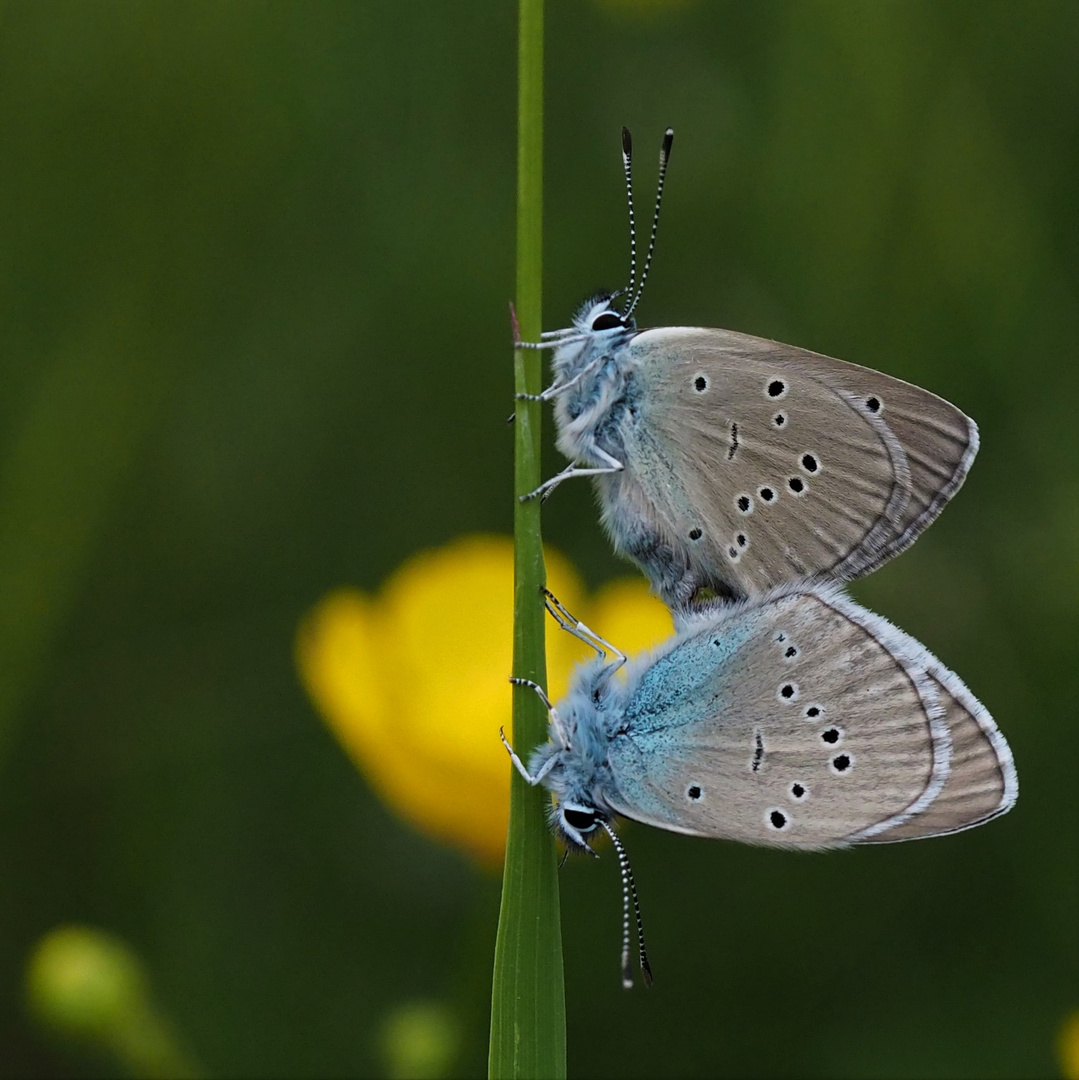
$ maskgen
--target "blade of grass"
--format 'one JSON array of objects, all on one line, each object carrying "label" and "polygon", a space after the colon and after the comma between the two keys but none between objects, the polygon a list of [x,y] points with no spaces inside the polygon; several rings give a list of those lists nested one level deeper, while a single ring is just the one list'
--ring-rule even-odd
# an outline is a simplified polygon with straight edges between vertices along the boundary
[{"label": "blade of grass", "polygon": [[[492,1079],[566,1077],[565,1010],[558,887],[554,845],[546,824],[547,792],[529,787],[512,768],[510,818],[493,977],[489,1074]],[[541,328],[542,261],[543,8],[543,0],[519,0],[518,194],[517,225],[517,314],[523,340],[538,340]],[[545,580],[540,523],[539,499],[515,506],[514,674],[546,685],[542,590]],[[515,493],[524,494],[540,484],[540,403],[517,402],[515,433]],[[526,762],[531,749],[546,739],[546,715],[536,695],[518,686],[513,699],[513,741]],[[515,353],[515,391],[537,393],[541,383],[541,353],[518,349]]]}]

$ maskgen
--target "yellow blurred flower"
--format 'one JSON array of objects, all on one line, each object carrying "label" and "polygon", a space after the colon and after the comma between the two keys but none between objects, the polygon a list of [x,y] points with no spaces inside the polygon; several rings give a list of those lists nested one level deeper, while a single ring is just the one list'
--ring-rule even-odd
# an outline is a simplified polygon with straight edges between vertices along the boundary
[{"label": "yellow blurred flower", "polygon": [[137,955],[125,942],[111,934],[90,926],[68,925],[55,928],[40,939],[27,962],[26,993],[31,1012],[46,1029],[107,1052],[113,1058],[112,1071],[145,1078],[181,1077],[194,1078],[202,1076],[202,1069],[181,1049],[169,1024],[153,1002],[145,970]]},{"label": "yellow blurred flower", "polygon": [[1067,1080],[1079,1080],[1079,1010],[1074,1010],[1065,1020],[1058,1034],[1058,1056],[1063,1077]]},{"label": "yellow blurred flower", "polygon": [[[509,539],[477,535],[413,557],[392,575],[376,598],[352,589],[337,590],[322,600],[304,619],[298,631],[296,651],[300,675],[320,714],[380,796],[397,814],[428,835],[462,848],[483,863],[495,866],[503,856],[508,813],[510,765],[498,737],[499,727],[511,725],[511,686],[513,550]],[[673,632],[670,616],[642,579],[619,581],[586,598],[579,578],[564,556],[547,550],[548,587],[577,617],[630,655],[659,643]],[[555,701],[565,692],[574,663],[594,654],[549,619],[547,634],[549,691]]]}]

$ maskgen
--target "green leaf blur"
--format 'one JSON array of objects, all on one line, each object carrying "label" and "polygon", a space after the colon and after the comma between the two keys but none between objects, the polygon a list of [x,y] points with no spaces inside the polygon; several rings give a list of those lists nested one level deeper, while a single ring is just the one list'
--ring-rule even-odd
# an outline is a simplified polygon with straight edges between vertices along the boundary
[{"label": "green leaf blur", "polygon": [[[485,1074],[498,881],[400,825],[366,788],[301,691],[290,655],[297,621],[321,595],[344,583],[372,590],[410,554],[466,533],[512,529],[510,298],[514,291],[516,7],[496,3],[43,3],[0,7],[0,1043],[4,1076],[111,1076],[111,1065],[39,1030],[23,1005],[23,968],[38,939],[64,922],[98,925],[135,948],[163,1015],[210,1076],[384,1075],[386,1018],[415,1002],[439,1002],[453,1019],[454,1074]],[[545,322],[555,328],[590,290],[623,284],[629,257],[618,139],[623,123],[635,133],[639,208],[649,205],[662,129],[677,129],[657,253],[640,321],[722,326],[794,343],[906,377],[952,400],[980,423],[982,448],[964,490],[912,549],[853,590],[858,598],[927,643],[989,707],[1014,748],[1022,788],[1016,810],[985,828],[939,840],[816,856],[767,852],[627,826],[657,986],[624,994],[619,985],[620,897],[616,859],[571,860],[560,874],[570,1076],[1051,1076],[1057,1029],[1079,1002],[1079,827],[1072,770],[1079,755],[1074,679],[1079,607],[1079,7],[1072,3],[546,2]],[[586,483],[564,486],[544,507],[544,538],[572,557],[593,585],[628,571],[609,551]],[[448,610],[431,634],[468,634]],[[545,476],[562,467],[545,424]]]}]

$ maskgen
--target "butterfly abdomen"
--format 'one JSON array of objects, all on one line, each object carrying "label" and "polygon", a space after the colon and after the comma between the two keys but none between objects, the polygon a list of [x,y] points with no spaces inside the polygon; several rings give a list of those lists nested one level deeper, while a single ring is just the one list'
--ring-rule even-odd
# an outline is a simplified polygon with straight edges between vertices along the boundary
[{"label": "butterfly abdomen", "polygon": [[698,607],[716,600],[731,601],[742,599],[747,595],[732,580],[708,571],[724,565],[720,558],[704,559],[694,557],[698,550],[711,551],[714,539],[698,526],[688,527],[679,532],[661,512],[660,505],[643,482],[642,471],[632,467],[635,458],[632,446],[623,450],[631,466],[624,472],[595,478],[601,509],[601,522],[618,553],[638,564],[649,578],[656,593],[672,608]]},{"label": "butterfly abdomen", "polygon": [[695,575],[687,560],[684,546],[671,545],[656,519],[653,506],[640,498],[639,486],[622,474],[595,478],[601,504],[601,522],[616,552],[636,563],[649,577],[653,588],[666,602],[670,597],[676,608],[690,598],[696,588]]}]

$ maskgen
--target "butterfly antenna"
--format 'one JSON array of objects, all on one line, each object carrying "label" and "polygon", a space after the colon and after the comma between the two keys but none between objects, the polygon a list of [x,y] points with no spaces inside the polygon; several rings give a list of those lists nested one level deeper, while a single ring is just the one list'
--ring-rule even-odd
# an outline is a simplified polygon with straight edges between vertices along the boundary
[{"label": "butterfly antenna", "polygon": [[632,152],[631,135],[627,127],[622,128],[622,157],[625,176],[630,229],[630,272],[629,287],[624,291],[628,294],[627,305],[631,302],[634,293],[636,270],[636,252],[635,219],[632,185]]},{"label": "butterfly antenna", "polygon": [[624,989],[632,989],[633,983],[630,954],[630,899],[632,899],[636,920],[640,964],[644,986],[651,987],[653,980],[644,939],[643,924],[637,892],[628,857],[622,844],[615,833],[606,822],[601,820],[600,824],[612,841],[618,857],[623,889],[623,937],[621,958],[622,970],[622,982]]},{"label": "butterfly antenna", "polygon": [[653,256],[657,232],[665,177],[674,135],[673,128],[668,128],[665,133],[660,152],[660,164],[656,200],[652,224],[649,246],[637,291],[628,309],[622,316],[623,320],[627,320],[632,314],[640,300],[650,267]]}]

